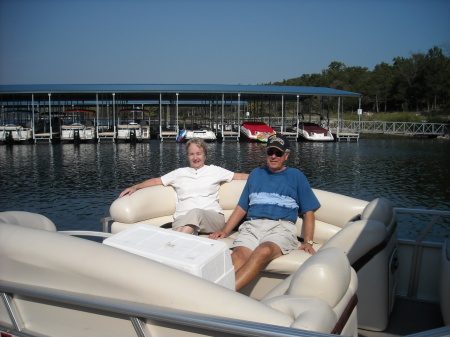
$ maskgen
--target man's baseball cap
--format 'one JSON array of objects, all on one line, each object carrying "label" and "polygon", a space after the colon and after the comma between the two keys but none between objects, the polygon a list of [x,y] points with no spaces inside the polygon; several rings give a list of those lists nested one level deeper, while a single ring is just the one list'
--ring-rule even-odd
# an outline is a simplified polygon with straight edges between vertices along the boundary
[{"label": "man's baseball cap", "polygon": [[267,143],[267,148],[275,148],[283,152],[284,152],[289,149],[290,146],[289,141],[286,137],[282,135],[274,134],[269,137]]}]

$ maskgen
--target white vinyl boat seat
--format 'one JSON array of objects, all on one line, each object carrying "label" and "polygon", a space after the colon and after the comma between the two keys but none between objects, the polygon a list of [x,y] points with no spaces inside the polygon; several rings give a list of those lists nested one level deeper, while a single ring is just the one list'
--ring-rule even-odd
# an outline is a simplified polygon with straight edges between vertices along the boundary
[{"label": "white vinyl boat seat", "polygon": [[[388,317],[393,305],[394,292],[389,283],[389,277],[393,277],[389,264],[396,249],[396,214],[392,205],[387,199],[377,198],[371,202],[317,189],[312,189],[322,205],[315,213],[314,247],[316,251],[330,247],[338,247],[346,253],[352,267],[357,271],[359,280],[358,294],[360,327],[380,331],[387,327]],[[173,187],[155,186],[136,191],[134,194],[115,200],[110,207],[110,214],[113,220],[110,232],[117,233],[140,221],[157,227],[173,221],[176,202],[176,194]],[[272,288],[294,272],[312,256],[300,250],[295,250],[272,261],[264,268],[257,280],[241,290],[252,298],[261,299],[267,294],[267,288]],[[242,180],[235,180],[222,184],[219,192],[220,204],[227,220],[234,210],[246,182]],[[298,218],[296,225],[298,237],[303,238],[302,218]],[[229,238],[223,239],[230,244],[237,233],[233,233]]]},{"label": "white vinyl boat seat", "polygon": [[56,231],[56,227],[54,223],[48,218],[40,214],[21,211],[8,211],[4,212],[0,212],[0,222],[21,226],[39,229],[50,231]]},{"label": "white vinyl boat seat", "polygon": [[[322,249],[304,263],[300,268],[272,290],[263,298],[262,302],[271,307],[287,314],[293,318],[294,322],[291,327],[322,332],[331,331],[332,334],[340,334],[349,321],[356,322],[356,306],[358,302],[356,292],[358,284],[356,272],[351,268],[347,256],[340,248],[331,247]],[[350,335],[348,330],[345,335]]]},{"label": "white vinyl boat seat", "polygon": [[[294,275],[284,281],[261,301],[252,298],[186,272],[117,248],[61,233],[7,223],[3,217],[0,223],[0,282],[27,287],[35,287],[47,291],[67,292],[76,297],[96,296],[107,299],[129,301],[141,306],[149,305],[201,314],[327,333],[341,333],[348,336],[357,336],[357,312],[354,306],[357,283],[357,278],[344,253],[338,248],[323,249],[302,265]],[[131,335],[132,324],[124,324],[122,319],[112,315],[108,320],[100,319],[98,311],[83,310],[79,305],[59,305],[45,299],[35,299],[13,293],[10,298],[31,335],[65,335],[65,331],[72,334],[79,329],[89,329],[89,335],[116,336]],[[167,327],[150,321],[143,322],[154,335],[167,335]],[[11,325],[10,317],[4,306],[0,306],[0,325]],[[190,327],[185,335],[181,326],[178,336],[190,335],[196,330]],[[37,223],[41,220],[39,215],[35,215]]]}]

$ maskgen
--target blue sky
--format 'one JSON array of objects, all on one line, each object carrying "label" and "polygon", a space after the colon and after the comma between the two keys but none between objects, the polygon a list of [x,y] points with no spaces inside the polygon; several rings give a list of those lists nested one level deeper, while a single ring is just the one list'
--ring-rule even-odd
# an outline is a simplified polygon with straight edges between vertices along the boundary
[{"label": "blue sky", "polygon": [[445,0],[198,0],[0,0],[0,84],[96,84],[100,83],[203,84],[261,84],[320,72],[335,60],[349,66],[363,66],[372,70],[375,65],[384,62],[392,64],[392,59],[397,56],[410,57],[413,52],[426,52],[435,45],[448,49],[450,41],[450,1]]}]

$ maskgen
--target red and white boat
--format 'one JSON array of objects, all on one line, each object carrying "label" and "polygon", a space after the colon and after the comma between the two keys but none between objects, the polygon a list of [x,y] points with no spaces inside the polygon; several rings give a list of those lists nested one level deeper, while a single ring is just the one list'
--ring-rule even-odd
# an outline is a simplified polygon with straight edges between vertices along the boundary
[{"label": "red and white boat", "polygon": [[292,130],[297,131],[298,128],[298,136],[299,140],[308,141],[335,141],[331,131],[323,127],[318,124],[309,122],[299,122],[297,127],[295,124]]},{"label": "red and white boat", "polygon": [[249,141],[267,142],[268,137],[276,133],[274,129],[262,122],[244,122],[240,128],[241,133],[240,138]]}]

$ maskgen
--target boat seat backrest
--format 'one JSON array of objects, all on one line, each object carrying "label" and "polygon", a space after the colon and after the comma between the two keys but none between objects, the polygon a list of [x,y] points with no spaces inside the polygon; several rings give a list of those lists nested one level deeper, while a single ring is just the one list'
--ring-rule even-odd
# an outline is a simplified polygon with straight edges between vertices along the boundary
[{"label": "boat seat backrest", "polygon": [[56,226],[51,220],[44,216],[40,214],[22,211],[7,211],[5,212],[0,212],[0,222],[15,225],[33,228],[45,230],[50,231],[56,231]]},{"label": "boat seat backrest", "polygon": [[[110,216],[117,221],[126,224],[132,224],[143,221],[150,222],[151,224],[160,225],[168,222],[173,221],[173,213],[175,212],[176,198],[175,190],[171,187],[157,186],[138,190],[130,196],[126,196],[115,200],[110,208]],[[154,221],[162,218],[162,223],[151,223],[152,219]]]},{"label": "boat seat backrest", "polygon": [[[163,224],[173,221],[173,215],[175,211],[176,203],[176,192],[172,187],[156,186],[139,190],[130,196],[126,196],[115,200],[110,207],[110,214],[114,221],[111,230],[114,234],[127,228],[131,225],[138,222],[145,222],[149,224],[161,226]],[[314,241],[321,244],[325,242],[345,226],[349,220],[362,212],[367,203],[366,201],[340,195],[337,201],[335,193],[314,189],[312,189],[323,206],[316,211],[316,221]],[[246,182],[245,180],[234,180],[228,183],[224,183],[220,186],[219,195],[219,202],[223,210],[226,221],[236,206]],[[299,217],[296,224],[297,228],[297,235],[303,238],[302,218]]]},{"label": "boat seat backrest", "polygon": [[340,231],[326,242],[323,245],[320,249],[325,249],[331,247],[337,247],[343,250],[346,254],[352,266],[363,256],[385,240],[386,236],[386,225],[376,220],[359,220],[350,222]]},{"label": "boat seat backrest", "polygon": [[[334,248],[322,249],[310,258],[293,274],[272,290],[261,302],[289,315],[294,319],[293,327],[302,327],[307,329],[321,332],[330,333],[341,316],[348,315],[346,308],[353,309],[356,304],[357,277],[344,252],[338,248]],[[311,319],[311,317],[320,317],[320,319]],[[306,299],[309,303],[302,303]]]},{"label": "boat seat backrest", "polygon": [[382,222],[387,227],[389,231],[396,219],[394,207],[390,201],[384,198],[377,198],[369,202],[361,214],[360,218],[363,220],[376,220]]}]

